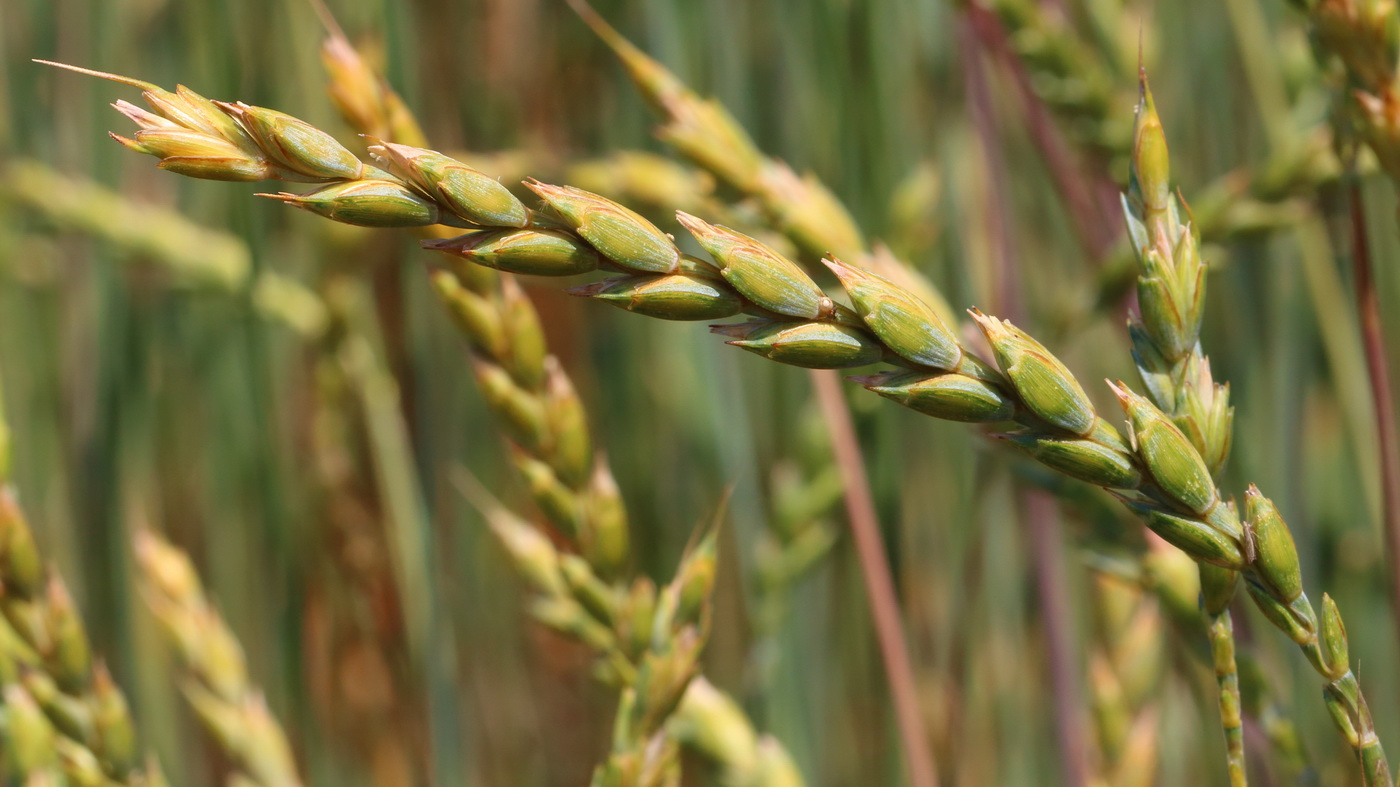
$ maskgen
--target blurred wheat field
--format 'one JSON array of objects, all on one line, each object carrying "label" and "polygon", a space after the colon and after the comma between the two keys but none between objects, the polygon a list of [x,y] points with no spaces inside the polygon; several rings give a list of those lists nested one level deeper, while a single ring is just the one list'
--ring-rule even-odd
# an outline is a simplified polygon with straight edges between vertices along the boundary
[{"label": "blurred wheat field", "polygon": [[[475,484],[524,517],[540,520],[476,385],[462,339],[435,298],[416,236],[335,225],[249,197],[264,187],[176,179],[111,143],[113,87],[31,63],[50,58],[285,110],[358,144],[325,95],[321,24],[310,4],[195,0],[0,0],[0,376],[13,442],[13,480],[44,556],[59,570],[171,785],[222,784],[231,764],[182,698],[174,659],[142,597],[132,536],[149,527],[187,550],[290,738],[306,784],[572,785],[584,783],[608,750],[618,693],[594,681],[590,650],[528,619],[528,594],[488,527]],[[976,432],[857,394],[849,397],[901,603],[929,743],[944,785],[1038,785],[1064,782],[1037,556],[1063,564],[1067,602],[1053,622],[1069,637],[1072,702],[1096,784],[1226,785],[1215,684],[1194,592],[1178,608],[1141,591],[1142,529],[1094,488],[1062,481]],[[958,4],[925,0],[598,1],[598,11],[699,91],[723,101],[767,153],[820,177],[845,202],[868,237],[881,239],[941,287],[954,307],[1019,305],[1025,322],[1085,381],[1135,378],[1120,297],[1098,298],[1116,263],[1087,249],[1027,118],[1015,71],[988,53],[965,54],[973,34]],[[906,784],[899,740],[821,416],[806,374],[729,350],[702,330],[602,309],[525,278],[550,347],[574,381],[630,511],[634,572],[667,583],[696,531],[728,499],[704,674],[786,747],[810,785]],[[1375,432],[1353,303],[1345,188],[1325,178],[1317,189],[1234,219],[1240,229],[1207,246],[1212,275],[1202,338],[1237,407],[1226,487],[1266,486],[1292,525],[1310,594],[1326,590],[1346,613],[1352,656],[1382,739],[1400,746],[1400,660],[1388,598]],[[529,175],[645,199],[646,186],[604,182],[627,168],[610,154],[634,150],[675,158],[651,133],[656,121],[604,44],[555,0],[339,1],[331,10],[420,118],[432,148],[460,152],[510,185]],[[1272,153],[1325,129],[1335,81],[1314,64],[1302,16],[1274,0],[1142,4],[1107,0],[1044,3],[1070,20],[1063,33],[1110,73],[1110,114],[1131,127],[1140,34],[1173,157],[1175,180],[1200,212],[1222,175],[1265,166]],[[1315,673],[1242,596],[1234,605],[1252,776],[1258,784],[1359,784],[1355,761],[1327,715]],[[1388,346],[1400,343],[1400,258],[1392,184],[1371,173],[1361,179]],[[1056,125],[1094,199],[1113,200],[1127,181],[1127,162],[1085,143],[1083,128]],[[1035,540],[1019,489],[1048,487],[1064,539]],[[707,176],[679,167],[666,198],[693,188],[697,205],[734,201]],[[1276,712],[1296,724],[1302,762],[1269,741]],[[701,758],[686,755],[684,784],[720,783]],[[659,198],[651,217],[680,238],[672,209]],[[970,91],[969,64],[987,80],[984,107]],[[1104,385],[1087,387],[1101,410],[1117,410]],[[1116,222],[1100,228],[1108,249],[1124,234]],[[1127,752],[1122,771],[1109,768],[1103,750]]]}]

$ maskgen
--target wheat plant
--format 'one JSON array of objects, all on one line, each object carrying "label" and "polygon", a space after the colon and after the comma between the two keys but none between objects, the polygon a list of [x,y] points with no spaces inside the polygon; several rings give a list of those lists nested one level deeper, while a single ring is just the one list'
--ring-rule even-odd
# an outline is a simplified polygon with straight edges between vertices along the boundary
[{"label": "wheat plant", "polygon": [[[705,97],[579,2],[572,3],[662,122],[656,136],[688,163],[637,151],[582,157],[545,131],[505,156],[480,153],[391,87],[372,47],[355,46],[322,8],[330,98],[359,142],[277,110],[58,63],[138,90],[147,105],[113,104],[136,128],[112,139],[191,179],[306,184],[261,196],[358,229],[321,232],[317,262],[288,265],[269,234],[250,244],[23,160],[0,169],[0,206],[154,264],[171,293],[131,277],[143,299],[188,309],[205,292],[280,328],[273,353],[249,342],[253,370],[295,359],[301,377],[282,390],[294,465],[265,469],[269,498],[287,489],[295,529],[257,522],[248,501],[220,497],[226,516],[265,535],[219,534],[191,561],[205,530],[184,473],[149,474],[149,448],[125,452],[118,497],[172,540],[138,526],[132,576],[181,662],[173,681],[201,722],[220,777],[242,784],[499,782],[502,777],[624,787],[717,782],[734,787],[878,782],[899,771],[910,784],[1044,783],[1048,757],[1066,784],[1256,783],[1396,784],[1381,742],[1394,670],[1373,642],[1390,636],[1352,567],[1371,565],[1360,532],[1315,551],[1318,508],[1343,520],[1375,503],[1330,497],[1305,507],[1259,452],[1286,443],[1300,472],[1369,475],[1372,438],[1382,457],[1377,510],[1390,514],[1387,355],[1378,305],[1389,297],[1388,246],[1366,230],[1370,154],[1389,175],[1385,105],[1394,92],[1393,7],[1349,0],[1302,3],[1322,53],[1336,55],[1349,82],[1329,127],[1272,131],[1263,165],[1239,167],[1210,185],[1191,155],[1168,158],[1167,138],[1195,141],[1179,94],[1135,85],[1123,29],[1155,16],[1117,0],[1043,4],[1001,1],[929,11],[953,22],[974,144],[956,117],[943,158],[906,174],[895,197],[860,194],[792,149],[770,156],[771,129],[751,135],[720,100]],[[13,783],[163,784],[135,734],[172,759],[144,641],[118,633],[127,621],[93,617],[131,700],[92,655],[76,606],[95,592],[80,572],[75,595],[37,557],[45,543],[69,566],[53,495],[37,500],[42,528],[32,532],[9,485],[11,437],[0,418],[3,763]],[[679,502],[718,497],[709,469],[666,472],[650,457],[703,400],[717,418],[714,460],[740,487],[679,555],[663,524],[699,518]],[[1326,59],[1289,71],[1291,109],[1272,89],[1247,0],[1227,9],[1261,116],[1316,115]],[[706,323],[728,346],[813,372],[810,391],[778,366],[735,362],[743,378],[692,382],[697,400],[673,392],[710,363],[706,347],[659,323],[588,312],[594,300],[658,321]],[[1362,325],[1354,340],[1320,219],[1348,201]],[[1255,327],[1243,283],[1276,282],[1256,261],[1299,239],[1310,293],[1268,289],[1269,322]],[[473,468],[452,452],[464,408],[441,406],[469,380],[505,445],[471,434]],[[1313,347],[1289,309],[1312,304],[1331,381],[1316,388],[1278,346]],[[266,572],[277,608],[213,610],[241,564]],[[76,247],[0,227],[26,262],[0,267],[25,282]],[[1026,214],[1079,251],[1036,267],[1013,260]],[[502,35],[480,39],[485,74],[554,56]],[[34,422],[18,422],[24,484],[53,469]],[[954,539],[939,577],[908,561],[935,522]],[[498,596],[500,571],[516,576],[532,626],[519,626]],[[902,11],[846,7],[878,43]],[[754,408],[752,380],[821,406]],[[1160,72],[1186,66],[1152,31],[1139,55]],[[1034,709],[1063,730],[1028,739],[1005,721]],[[1057,530],[1004,524],[1065,516],[1075,541],[1063,566]],[[1275,401],[1306,405],[1298,435],[1279,439]],[[519,32],[539,21],[526,3],[483,21]],[[425,304],[440,306],[468,353],[456,361]],[[270,675],[269,697],[293,697],[280,725],[248,675]],[[475,554],[475,534],[445,524],[479,518],[499,551]],[[1364,346],[1375,413],[1368,415],[1351,359]],[[387,228],[435,253],[401,265]],[[827,518],[844,501],[858,566]],[[579,326],[610,332],[611,350],[579,350]],[[22,413],[43,411],[36,381],[21,374]],[[865,583],[868,611],[846,607],[847,574]],[[771,471],[734,454],[744,444],[782,458]],[[888,681],[801,682],[812,675],[884,673]],[[966,250],[941,276],[909,263]],[[939,473],[913,481],[915,455],[937,455]],[[1316,607],[1304,591],[1304,571],[1331,590]],[[278,655],[301,651],[306,672],[279,672]],[[973,440],[943,426],[918,425],[914,416],[970,425]],[[235,637],[255,620],[283,642]],[[1372,152],[1354,157],[1346,122],[1354,122]],[[265,205],[236,208],[257,222],[280,222]],[[1324,701],[1289,693],[1303,672]],[[194,754],[173,760],[183,779],[201,768]],[[495,619],[478,638],[463,609]],[[474,125],[499,108],[473,95]],[[354,707],[384,709],[378,718],[335,717]],[[316,697],[316,717],[294,704],[301,691]],[[570,301],[537,284],[565,278]],[[1053,121],[1081,148],[1066,157]],[[848,403],[832,371],[852,373]],[[522,161],[534,178],[499,178]],[[460,713],[485,722],[463,736]],[[1035,552],[1031,582],[1014,577]],[[65,425],[79,445],[90,424]],[[636,369],[617,359],[643,346]],[[120,570],[92,587],[119,587]],[[1028,127],[997,126],[1020,112]]]},{"label": "wheat plant", "polygon": [[[1367,784],[1389,783],[1389,769],[1346,654],[1346,637],[1336,606],[1325,597],[1321,623],[1302,592],[1291,535],[1271,503],[1251,487],[1245,520],[1219,493],[1208,469],[1222,461],[1229,442],[1229,406],[1206,372],[1191,327],[1199,321],[1203,273],[1189,223],[1179,223],[1167,183],[1166,149],[1148,93],[1140,106],[1135,158],[1136,214],[1130,216],[1146,270],[1142,291],[1161,299],[1162,307],[1145,304],[1138,357],[1149,390],[1163,402],[1180,400],[1192,437],[1153,403],[1121,384],[1112,386],[1130,422],[1129,441],[1095,411],[1079,382],[1044,346],[1008,322],[971,310],[996,358],[996,368],[967,349],[927,305],[883,278],[830,257],[827,264],[842,282],[854,308],[837,304],[794,264],[748,237],[683,213],[677,218],[712,257],[712,263],[683,253],[657,227],[621,205],[573,187],[527,182],[551,214],[529,209],[487,176],[433,151],[385,141],[370,148],[385,170],[361,161],[323,132],[287,115],[249,105],[209,102],[188,91],[172,94],[141,82],[156,115],[121,102],[117,108],[141,126],[134,138],[115,137],[130,149],[162,158],[162,167],[186,175],[227,180],[296,179],[331,183],[307,194],[275,193],[275,199],[331,219],[370,227],[412,227],[446,223],[481,229],[428,247],[468,262],[513,273],[568,276],[608,267],[624,274],[577,289],[575,293],[649,316],[676,320],[713,320],[747,311],[757,319],[714,328],[734,345],[773,360],[811,368],[847,368],[891,361],[907,369],[862,378],[865,387],[929,415],[974,423],[1018,422],[1024,427],[1006,438],[1052,469],[1127,494],[1121,500],[1160,536],[1209,567],[1250,574],[1250,592],[1270,620],[1298,643],[1327,682],[1327,700],[1344,735],[1359,754]],[[1236,769],[1242,770],[1236,699],[1223,704]],[[1207,610],[1225,611],[1215,591],[1207,590]],[[1223,691],[1238,692],[1224,672]],[[1174,374],[1186,382],[1163,386]]]}]

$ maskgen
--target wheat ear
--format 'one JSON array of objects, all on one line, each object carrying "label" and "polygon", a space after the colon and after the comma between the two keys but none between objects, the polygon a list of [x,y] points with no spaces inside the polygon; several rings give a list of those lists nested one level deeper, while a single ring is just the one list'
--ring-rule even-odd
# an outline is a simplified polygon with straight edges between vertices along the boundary
[{"label": "wheat ear", "polygon": [[[812,368],[851,368],[885,360],[904,369],[860,379],[867,387],[927,414],[951,420],[991,423],[1015,421],[1024,428],[1004,436],[1050,468],[1110,489],[1156,533],[1200,561],[1247,574],[1251,595],[1272,622],[1297,642],[1327,681],[1327,700],[1337,723],[1362,760],[1368,784],[1390,772],[1346,655],[1346,639],[1335,605],[1325,598],[1321,624],[1302,594],[1296,554],[1286,525],[1268,500],[1251,487],[1247,520],[1217,490],[1203,456],[1169,416],[1122,384],[1112,386],[1131,424],[1130,442],[1096,412],[1078,381],[1044,346],[1008,322],[971,310],[996,355],[997,369],[967,351],[928,306],[884,278],[831,259],[828,263],[851,297],[855,310],[837,304],[791,262],[744,236],[684,214],[680,219],[714,259],[712,263],[681,253],[668,236],[623,206],[578,189],[528,181],[554,217],[505,203],[497,192],[474,195],[481,178],[439,153],[387,143],[374,148],[397,176],[362,163],[322,131],[283,114],[247,105],[205,103],[239,128],[232,138],[211,134],[215,121],[196,121],[177,149],[170,146],[175,121],[125,105],[120,108],[143,128],[123,145],[162,158],[162,167],[194,176],[247,178],[247,173],[285,172],[330,184],[306,195],[274,194],[281,201],[335,220],[376,227],[413,227],[445,222],[478,228],[456,240],[427,244],[460,260],[505,270],[563,276],[604,268],[624,274],[577,291],[637,312],[668,319],[710,319],[747,311],[759,319],[715,328],[735,345],[777,361]],[[504,222],[513,213],[522,224]],[[229,162],[230,147],[241,155]]]},{"label": "wheat ear", "polygon": [[[1180,213],[1188,209],[1171,193],[1169,160],[1162,126],[1144,72],[1140,77],[1140,94],[1132,148],[1129,192],[1125,202],[1130,240],[1138,255],[1141,271],[1137,286],[1139,311],[1128,327],[1136,363],[1150,399],[1182,431],[1205,462],[1211,478],[1217,477],[1230,452],[1233,416],[1228,386],[1215,383],[1198,339],[1205,300],[1206,270],[1199,249],[1199,239],[1189,221],[1183,222]],[[1227,745],[1228,770],[1232,786],[1246,784],[1246,777],[1241,706],[1232,619],[1228,608],[1240,578],[1234,570],[1201,564],[1202,601],[1220,694],[1220,712]]]},{"label": "wheat ear", "polygon": [[57,769],[83,783],[109,783],[139,787],[158,787],[166,782],[154,762],[143,763],[126,698],[102,662],[94,656],[77,609],[58,571],[44,566],[28,524],[9,479],[11,445],[0,396],[0,615],[0,651],[5,689],[0,706],[8,723],[2,733],[18,758],[11,766],[22,770],[32,764],[37,774]]},{"label": "wheat ear", "polygon": [[[699,674],[698,658],[708,635],[711,612],[711,594],[716,574],[716,536],[719,518],[682,558],[671,583],[652,594],[648,592],[643,602],[650,617],[633,620],[635,638],[647,643],[635,659],[636,667],[633,679],[623,688],[614,726],[612,750],[607,759],[594,771],[592,787],[666,787],[680,784],[679,745],[676,736],[666,729],[687,696],[691,682]],[[650,584],[633,586],[650,589]]]},{"label": "wheat ear", "polygon": [[[531,606],[538,621],[588,643],[599,654],[598,677],[623,688],[623,709],[618,713],[614,752],[597,777],[611,780],[640,771],[669,777],[675,769],[650,766],[670,762],[676,741],[693,746],[718,764],[725,782],[739,787],[800,787],[803,780],[786,752],[774,739],[758,736],[745,714],[729,697],[689,670],[679,707],[661,709],[656,703],[653,673],[678,677],[676,666],[697,655],[702,637],[692,622],[677,621],[674,610],[658,617],[658,592],[646,578],[626,584],[619,568],[627,550],[626,540],[606,552],[585,549],[581,556],[561,554],[545,536],[477,491],[471,493],[487,514],[493,530],[520,574],[538,595]],[[474,348],[486,339],[497,358],[523,350],[527,359],[545,353],[533,306],[513,281],[476,268],[437,277],[438,289]],[[374,116],[374,107],[402,106],[393,92],[361,59],[331,22],[332,40],[326,46],[332,81],[332,92],[351,126],[383,127],[412,137],[421,136],[412,114],[403,109],[394,118]],[[663,172],[662,182],[685,186],[684,194],[708,193],[709,185],[692,179],[694,175],[652,155],[615,156],[611,185],[627,192],[637,182],[646,182],[652,199],[674,197],[657,193],[649,178]],[[572,404],[573,410],[553,420],[566,439],[589,444],[586,422],[565,373],[552,356],[541,356],[553,389],[564,389],[570,398],[543,402],[549,408]],[[617,520],[625,537],[625,511],[606,463],[599,458],[594,480],[604,491],[602,511],[586,508],[579,516]],[[694,582],[713,572],[713,537],[685,557],[676,582]],[[674,637],[653,641],[665,620],[672,620]],[[473,309],[473,294],[502,306]],[[510,398],[497,411],[511,424]],[[659,722],[668,720],[674,735],[660,735]],[[357,115],[346,108],[358,102],[362,109]],[[682,639],[691,645],[672,649]],[[558,496],[540,497],[546,504]],[[536,479],[525,467],[527,480]]]},{"label": "wheat ear", "polygon": [[64,230],[84,233],[158,266],[167,273],[173,286],[198,292],[214,292],[229,295],[250,291],[251,306],[267,321],[284,326],[305,339],[320,336],[327,326],[327,309],[317,294],[295,280],[269,269],[253,273],[250,251],[239,237],[193,223],[180,213],[133,201],[94,182],[59,173],[37,161],[14,158],[0,173],[0,199],[20,206],[40,217],[45,223]]},{"label": "wheat ear", "polygon": [[[584,0],[569,0],[571,6],[618,56],[642,95],[665,120],[657,134],[684,156],[736,191],[759,202],[772,226],[793,242],[802,258],[814,259],[823,252],[837,254],[862,266],[881,270],[921,293],[943,317],[951,313],[941,293],[914,270],[895,261],[886,246],[872,255],[856,222],[840,200],[813,175],[799,176],[782,161],[765,156],[720,102],[701,98],[678,78],[619,34]],[[929,746],[929,736],[916,700],[917,689],[891,570],[880,540],[878,516],[873,505],[852,418],[835,379],[817,370],[809,375],[832,440],[833,457],[843,479],[846,514],[865,585],[872,626],[883,662],[909,778],[914,787],[936,787],[938,778]]]},{"label": "wheat ear", "polygon": [[148,604],[177,653],[184,671],[181,688],[202,722],[239,770],[239,782],[253,787],[297,787],[301,784],[290,745],[280,725],[267,707],[263,694],[252,685],[238,638],[207,599],[197,573],[187,555],[148,529],[136,533],[134,544],[140,571],[140,585]]},{"label": "wheat ear", "polygon": [[[1058,117],[1067,133],[1115,172],[1132,157],[1133,129],[1118,110],[1126,98],[1117,87],[1129,63],[1114,41],[1125,26],[1146,35],[1131,19],[1125,19],[1121,4],[1097,4],[1087,12],[1098,36],[1086,41],[1061,14],[1032,0],[985,0],[986,11],[995,16],[1005,34],[1006,45],[1027,74],[1027,86]],[[1229,172],[1202,188],[1193,200],[1195,228],[1207,244],[1260,233],[1289,229],[1311,210],[1301,197],[1338,178],[1341,171],[1332,152],[1330,134],[1320,129],[1305,133],[1291,132],[1288,145],[1275,146],[1264,161],[1253,167]],[[1135,261],[1131,248],[1111,256],[1104,275],[1110,281],[1130,280]],[[1153,48],[1138,38],[1143,49]]]},{"label": "wheat ear", "polygon": [[[1124,787],[1146,787],[1154,781],[1161,750],[1155,739],[1160,729],[1158,710],[1154,703],[1154,689],[1161,688],[1166,660],[1165,627],[1161,607],[1148,585],[1148,571],[1137,565],[1139,576],[1126,576],[1106,566],[1090,566],[1090,591],[1096,637],[1088,658],[1087,675],[1098,742],[1098,774],[1104,783]],[[1194,575],[1196,566],[1182,552],[1164,549],[1149,556],[1184,561]]]},{"label": "wheat ear", "polygon": [[[677,702],[662,702],[643,689],[660,675],[672,689],[677,675],[686,670],[703,639],[703,602],[714,571],[715,549],[712,535],[703,539],[684,556],[671,587],[658,590],[651,580],[641,577],[626,585],[604,583],[581,556],[561,552],[546,535],[491,499],[476,485],[467,481],[465,491],[482,512],[516,570],[534,594],[530,610],[536,619],[585,643],[598,654],[596,677],[624,692],[624,707],[619,713],[613,749],[619,764],[653,762],[645,751],[668,752],[674,742],[689,746],[718,764],[722,783],[736,787],[801,787],[803,780],[787,752],[771,737],[759,734],[738,704],[699,675],[691,675]],[[662,720],[670,740],[656,737]],[[669,636],[684,632],[685,644]],[[638,713],[651,719],[641,724]]]}]

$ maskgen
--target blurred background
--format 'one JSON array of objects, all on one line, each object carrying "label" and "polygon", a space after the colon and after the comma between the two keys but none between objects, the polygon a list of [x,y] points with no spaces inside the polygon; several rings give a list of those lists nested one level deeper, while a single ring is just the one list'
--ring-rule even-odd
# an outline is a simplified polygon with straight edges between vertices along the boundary
[{"label": "blurred background", "polygon": [[[539,519],[473,380],[463,342],[428,286],[427,259],[410,233],[351,229],[249,197],[265,186],[192,181],[168,175],[105,137],[130,125],[106,105],[138,91],[30,63],[50,58],[291,112],[361,148],[326,96],[321,24],[310,4],[277,0],[0,0],[0,369],[14,442],[14,480],[43,552],[69,583],[95,645],[129,695],[140,730],[175,785],[221,784],[227,765],[181,698],[168,649],[136,590],[131,534],[152,527],[189,552],[292,740],[308,784],[577,785],[607,750],[617,693],[592,681],[590,650],[529,620],[526,593],[465,489],[476,480],[525,518]],[[597,0],[599,12],[693,87],[724,102],[767,153],[821,178],[864,228],[937,283],[953,305],[1016,309],[1110,412],[1104,377],[1136,380],[1123,327],[1132,260],[1123,256],[1115,193],[1125,180],[1140,37],[1173,156],[1173,175],[1207,230],[1212,274],[1203,342],[1238,409],[1226,488],[1257,482],[1277,501],[1297,537],[1309,594],[1338,600],[1381,738],[1400,747],[1400,678],[1381,538],[1374,427],[1350,289],[1345,208],[1328,122],[1335,81],[1316,65],[1300,18],[1278,0],[1140,4],[1114,0],[994,1],[980,28],[956,3],[931,0]],[[937,763],[949,785],[1047,785],[1062,774],[1045,626],[1068,635],[1070,700],[1096,779],[1112,784],[1223,785],[1224,750],[1194,590],[1105,494],[1055,480],[974,430],[925,418],[849,386]],[[825,431],[806,374],[729,349],[699,326],[646,320],[562,295],[556,283],[526,281],[552,349],[575,381],[631,513],[635,572],[666,581],[693,533],[731,489],[705,674],[787,747],[811,785],[903,784],[900,750]],[[755,212],[653,138],[654,118],[611,53],[563,3],[552,0],[327,0],[348,36],[402,94],[432,143],[513,184],[527,175],[592,189],[643,207],[673,234],[672,209]],[[1259,784],[1356,784],[1357,772],[1321,701],[1319,680],[1292,646],[1241,600],[1236,606],[1251,757]],[[1390,346],[1399,341],[1400,271],[1391,185],[1362,177]],[[1032,539],[1017,489],[1050,489],[1056,538]],[[1032,567],[1040,554],[1062,567],[1067,605],[1047,615]],[[411,573],[393,569],[391,544],[406,533],[430,545]],[[716,783],[705,764],[687,758],[686,785]]]}]

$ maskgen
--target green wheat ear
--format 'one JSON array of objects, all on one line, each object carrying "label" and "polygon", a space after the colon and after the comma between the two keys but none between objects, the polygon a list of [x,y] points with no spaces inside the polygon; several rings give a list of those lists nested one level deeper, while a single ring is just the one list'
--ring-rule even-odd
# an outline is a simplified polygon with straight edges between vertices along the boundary
[{"label": "green wheat ear", "polygon": [[151,610],[177,654],[184,671],[180,687],[199,718],[238,769],[241,783],[261,787],[297,787],[302,783],[289,742],[262,695],[252,684],[239,640],[205,596],[201,581],[188,555],[154,533],[143,529],[134,536],[134,546],[140,573],[140,587]]},{"label": "green wheat ear", "polygon": [[[1389,782],[1388,768],[1354,675],[1336,660],[1347,651],[1339,617],[1321,628],[1304,595],[1288,599],[1296,582],[1277,535],[1266,535],[1267,552],[1256,551],[1256,524],[1219,491],[1212,476],[1228,454],[1230,412],[1223,388],[1214,384],[1196,341],[1204,279],[1190,212],[1169,193],[1166,142],[1146,87],[1134,137],[1135,177],[1127,200],[1130,234],[1143,261],[1138,297],[1146,303],[1132,334],[1150,397],[1114,385],[1131,427],[1128,439],[1097,413],[1074,374],[1034,337],[995,317],[972,312],[995,353],[996,367],[977,358],[966,345],[938,347],[937,309],[904,292],[874,303],[865,289],[873,280],[844,276],[857,311],[842,307],[775,251],[687,215],[687,226],[712,256],[709,261],[684,256],[668,235],[626,206],[577,188],[528,181],[549,224],[540,227],[598,255],[598,267],[633,276],[682,276],[706,281],[714,298],[733,298],[752,320],[716,328],[736,345],[775,360],[808,367],[847,368],[884,362],[925,376],[899,383],[955,390],[967,380],[987,382],[983,403],[1005,397],[985,411],[1021,425],[1021,446],[1051,469],[1113,485],[1143,522],[1198,561],[1224,570],[1205,569],[1207,611],[1218,616],[1242,573],[1251,595],[1272,622],[1298,643],[1327,682],[1327,704],[1345,738],[1356,749],[1369,785]],[[459,165],[418,151],[401,151],[405,157],[429,157],[435,166],[396,173],[353,164],[297,119],[246,105],[209,102],[240,126],[236,132],[161,107],[165,92],[143,85],[156,114],[133,116],[140,127],[128,147],[161,158],[164,166],[194,177],[240,179],[259,166],[327,184],[309,195],[278,197],[337,220],[369,226],[418,226],[428,217],[473,216],[467,235],[438,251],[474,251],[477,232],[520,231],[511,212],[483,191],[480,205],[459,205],[474,192],[445,183]],[[576,617],[578,635],[607,652],[618,603],[596,580],[587,561],[559,559],[566,595],[537,607],[537,614],[564,629]],[[503,388],[498,407],[511,413],[523,447],[545,445],[539,414]],[[660,101],[688,102],[692,95],[663,71],[642,71],[639,77]],[[540,500],[559,517],[567,514],[567,488],[541,486]],[[929,413],[963,415],[969,410],[931,405],[911,391],[901,401]],[[607,666],[620,681],[635,680],[637,663],[614,657]],[[171,124],[195,139],[177,151],[171,147]],[[540,262],[535,271],[571,276],[576,269]],[[1212,633],[1222,649],[1232,642],[1223,624]],[[583,293],[598,298],[613,293],[610,285]],[[238,146],[240,157],[214,155],[229,145]],[[862,377],[878,389],[894,377]],[[735,184],[745,184],[744,173],[730,169]],[[712,123],[707,133],[725,133],[723,123]],[[195,161],[170,154],[190,150]],[[960,378],[935,385],[944,374]],[[452,258],[475,262],[470,252]]]},{"label": "green wheat ear", "polygon": [[[164,787],[165,780],[155,761],[143,761],[127,700],[101,660],[93,653],[79,613],[59,572],[44,566],[30,528],[7,477],[0,474],[0,622],[0,737],[5,745],[7,780],[25,784],[32,774],[62,775],[78,784],[113,784],[134,787]],[[4,410],[0,407],[0,466],[8,466],[9,452]]]}]

